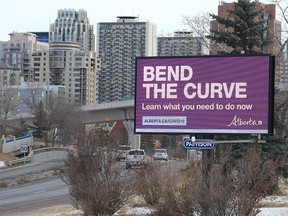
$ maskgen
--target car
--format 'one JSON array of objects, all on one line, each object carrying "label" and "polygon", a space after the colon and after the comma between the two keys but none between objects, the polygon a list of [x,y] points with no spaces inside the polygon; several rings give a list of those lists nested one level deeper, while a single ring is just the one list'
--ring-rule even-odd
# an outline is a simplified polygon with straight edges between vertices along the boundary
[{"label": "car", "polygon": [[119,145],[119,147],[117,151],[117,159],[118,161],[125,160],[127,155],[128,151],[132,149],[132,146],[128,145]]},{"label": "car", "polygon": [[169,158],[167,153],[166,149],[155,149],[153,156],[153,159],[156,160],[163,160],[168,161]]},{"label": "car", "polygon": [[126,164],[126,169],[130,169],[133,166],[141,166],[146,167],[148,162],[148,158],[144,149],[132,149],[128,151],[125,162]]}]

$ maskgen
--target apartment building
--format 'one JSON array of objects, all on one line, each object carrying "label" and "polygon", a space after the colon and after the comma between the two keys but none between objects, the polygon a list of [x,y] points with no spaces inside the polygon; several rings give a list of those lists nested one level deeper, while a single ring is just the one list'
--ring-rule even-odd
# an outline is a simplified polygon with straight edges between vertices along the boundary
[{"label": "apartment building", "polygon": [[139,22],[138,17],[132,16],[118,16],[116,22],[104,22],[98,23],[97,32],[97,52],[101,61],[101,68],[99,72],[98,91],[98,103],[117,101],[121,101],[134,98],[135,72],[135,58],[142,56],[157,56],[157,48],[156,25],[149,22]]},{"label": "apartment building", "polygon": [[33,77],[30,73],[30,58],[32,54],[32,53],[43,50],[48,50],[49,46],[49,44],[47,43],[36,41],[36,35],[32,33],[20,33],[14,32],[8,35],[10,35],[10,40],[8,41],[2,41],[0,42],[1,46],[0,47],[0,56],[5,62],[13,67],[17,68],[21,70],[21,76],[23,76],[25,81],[32,81]]},{"label": "apartment building", "polygon": [[91,51],[83,51],[80,43],[63,41],[61,42],[50,42],[50,47],[49,51],[41,51],[33,53],[31,60],[31,71],[34,76],[34,81],[45,83],[52,85],[59,85],[65,87],[66,97],[70,103],[75,103],[79,105],[83,105],[95,103],[97,99],[96,89],[97,83],[97,73],[100,68],[100,60],[96,57],[96,53]]},{"label": "apartment building", "polygon": [[77,11],[73,9],[60,9],[57,13],[57,17],[54,23],[50,24],[49,37],[49,42],[57,42],[64,41],[80,43],[81,45],[81,49],[87,51],[95,51],[95,36],[93,26],[94,25],[90,25],[90,22],[88,18],[86,10],[81,9]]},{"label": "apartment building", "polygon": [[19,85],[21,81],[20,73],[21,73],[20,69],[13,67],[5,62],[5,61],[0,59],[0,85],[1,87],[6,86],[15,85]]},{"label": "apartment building", "polygon": [[[157,46],[157,50],[158,56],[182,56],[201,55],[209,55],[209,50],[207,46],[203,43],[203,38],[195,37],[193,37],[191,32],[182,31],[174,32],[174,36],[166,37],[158,37]],[[208,39],[206,43],[207,45],[208,43]]]}]

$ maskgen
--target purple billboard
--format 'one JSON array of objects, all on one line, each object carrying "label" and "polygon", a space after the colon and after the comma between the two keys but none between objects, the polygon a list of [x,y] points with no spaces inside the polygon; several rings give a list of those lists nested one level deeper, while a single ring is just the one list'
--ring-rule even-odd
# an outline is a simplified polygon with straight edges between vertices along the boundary
[{"label": "purple billboard", "polygon": [[243,55],[239,56],[222,56],[176,57],[140,57],[136,59],[135,111],[135,133],[166,133],[189,134],[193,133],[226,134],[271,134],[273,125],[273,91],[274,87],[273,70],[273,57],[269,55]]}]

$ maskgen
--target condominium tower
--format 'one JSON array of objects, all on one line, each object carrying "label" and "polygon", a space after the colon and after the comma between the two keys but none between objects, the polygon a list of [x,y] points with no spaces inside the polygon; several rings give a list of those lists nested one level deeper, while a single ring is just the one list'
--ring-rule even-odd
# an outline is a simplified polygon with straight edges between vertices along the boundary
[{"label": "condominium tower", "polygon": [[87,51],[95,51],[95,36],[93,28],[93,25],[91,25],[87,16],[87,12],[85,10],[81,9],[77,11],[73,9],[59,9],[57,15],[57,17],[54,23],[50,25],[49,38],[49,42],[55,42],[64,41],[80,43],[81,45],[81,49]]},{"label": "condominium tower", "polygon": [[117,22],[104,22],[98,23],[97,32],[97,52],[101,61],[101,67],[98,78],[98,103],[117,101],[121,101],[134,98],[135,72],[135,58],[142,56],[156,56],[157,48],[156,25],[149,22],[139,22],[138,17],[130,16],[117,16]]},{"label": "condominium tower", "polygon": [[0,56],[5,62],[6,63],[21,70],[21,75],[24,79],[26,81],[32,81],[33,77],[31,73],[30,72],[30,58],[32,54],[32,53],[43,50],[48,50],[49,46],[49,44],[47,43],[36,41],[36,35],[32,33],[20,33],[14,32],[8,35],[10,35],[10,40],[8,41],[0,41]]},{"label": "condominium tower", "polygon": [[34,80],[37,82],[45,83],[53,85],[57,85],[65,87],[66,97],[70,103],[75,103],[78,105],[94,104],[97,100],[96,87],[97,82],[96,75],[100,67],[100,60],[96,56],[95,52],[89,51],[83,51],[81,48],[81,44],[73,42],[64,41],[62,42],[51,42],[49,51],[35,52],[31,59],[31,68],[34,75]]},{"label": "condominium tower", "polygon": [[[174,32],[174,36],[164,37],[158,37],[157,46],[158,56],[179,56],[200,55],[209,55],[209,50],[207,46],[204,46],[208,44],[208,39],[207,41],[205,39],[197,37],[193,37],[191,32],[182,31]],[[206,41],[206,42],[205,44],[204,41]]]}]

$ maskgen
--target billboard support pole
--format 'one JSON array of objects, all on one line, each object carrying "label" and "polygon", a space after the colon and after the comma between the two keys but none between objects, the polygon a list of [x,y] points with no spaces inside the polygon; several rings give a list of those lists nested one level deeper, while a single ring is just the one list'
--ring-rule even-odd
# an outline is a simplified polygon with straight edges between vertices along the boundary
[{"label": "billboard support pole", "polygon": [[[203,149],[202,152],[202,159],[203,167],[202,165],[203,179],[203,191],[206,191],[205,195],[206,196],[202,198],[205,199],[211,199],[211,172],[214,161],[214,150],[212,149]],[[212,215],[211,209],[209,205],[204,205],[206,206],[203,206],[204,215]],[[214,139],[213,138],[212,134],[211,136],[204,136],[204,138]],[[210,200],[209,203],[211,203]]]}]

